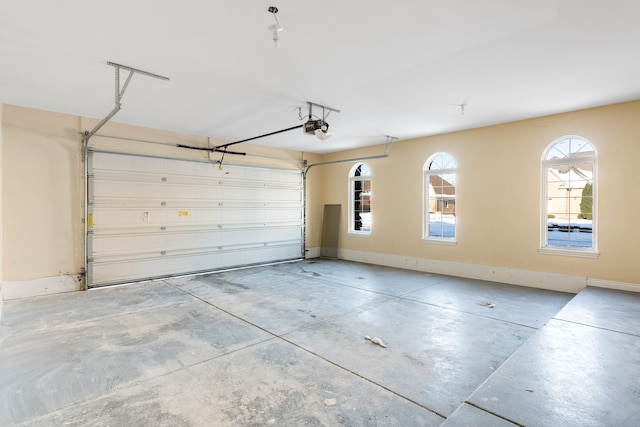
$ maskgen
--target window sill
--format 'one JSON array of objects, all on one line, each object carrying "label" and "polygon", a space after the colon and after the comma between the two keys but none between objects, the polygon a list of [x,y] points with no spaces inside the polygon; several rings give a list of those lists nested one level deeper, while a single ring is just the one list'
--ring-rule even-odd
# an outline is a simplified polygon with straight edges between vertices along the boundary
[{"label": "window sill", "polygon": [[599,257],[599,252],[592,250],[569,249],[559,248],[543,247],[545,248],[539,248],[539,253],[543,254],[552,255],[565,256],[585,258],[590,258],[594,259]]},{"label": "window sill", "polygon": [[371,233],[369,232],[365,232],[351,231],[346,235],[353,237],[369,238],[371,235]]},{"label": "window sill", "polygon": [[423,242],[426,243],[441,245],[452,246],[456,246],[458,242],[454,239],[446,239],[426,238],[422,238]]}]

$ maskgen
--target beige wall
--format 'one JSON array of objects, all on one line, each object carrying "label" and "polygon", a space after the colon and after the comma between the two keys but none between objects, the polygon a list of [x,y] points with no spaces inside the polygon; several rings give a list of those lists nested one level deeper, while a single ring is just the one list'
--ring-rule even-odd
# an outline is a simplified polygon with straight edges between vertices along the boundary
[{"label": "beige wall", "polygon": [[79,273],[83,265],[82,250],[83,232],[82,220],[83,204],[82,191],[83,187],[80,137],[78,131],[78,117],[13,107],[4,104],[3,109],[3,218],[3,281],[25,280]]},{"label": "beige wall", "polygon": [[[640,179],[640,119],[640,101],[605,107],[396,143],[390,147],[388,159],[368,161],[373,177],[373,230],[370,238],[352,237],[341,234],[341,249],[554,273],[640,284],[640,264],[636,260],[640,247],[640,229],[634,225],[640,201],[636,195]],[[550,143],[563,135],[578,135],[587,139],[596,147],[599,157],[598,193],[599,257],[595,259],[539,254],[541,201],[541,155]],[[457,186],[457,244],[453,246],[426,243],[421,240],[422,200],[422,167],[427,158],[437,151],[446,151],[455,156],[458,163]],[[347,177],[353,162],[325,167],[325,203],[339,203],[347,207]],[[336,155],[349,158],[380,153],[384,148],[380,146]],[[347,214],[344,208],[342,223],[346,230]]]},{"label": "beige wall", "polygon": [[[635,195],[640,185],[640,143],[640,102],[627,103],[461,132],[393,143],[388,158],[367,161],[372,170],[373,188],[373,232],[369,238],[347,236],[348,174],[353,162],[311,168],[307,177],[306,235],[308,248],[320,247],[323,204],[343,204],[340,249],[345,250],[581,276],[640,284],[640,265],[636,260],[640,247],[640,231],[634,225],[640,202]],[[84,240],[84,181],[80,132],[91,129],[98,120],[5,105],[2,109],[2,257],[4,281],[18,281],[79,274],[83,268]],[[561,135],[580,135],[597,147],[599,158],[598,195],[599,257],[595,259],[548,255],[538,253],[540,234],[540,158],[546,147]],[[425,160],[436,151],[446,151],[455,156],[458,163],[457,196],[458,241],[455,247],[422,242],[422,170]],[[93,137],[92,145],[139,152],[196,157],[208,156],[206,152],[186,151],[174,147],[136,142],[126,138],[205,146],[220,144],[207,138],[110,123],[99,132],[119,138]],[[226,159],[233,162],[295,168],[301,168],[303,159],[309,164],[328,161],[384,154],[384,145],[326,155],[315,155],[242,143],[239,147],[250,156]]]}]

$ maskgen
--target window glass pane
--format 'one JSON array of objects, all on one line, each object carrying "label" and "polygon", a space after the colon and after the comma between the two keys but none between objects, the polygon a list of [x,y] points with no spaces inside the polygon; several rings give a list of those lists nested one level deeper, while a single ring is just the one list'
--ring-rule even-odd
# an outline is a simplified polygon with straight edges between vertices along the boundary
[{"label": "window glass pane", "polygon": [[552,147],[548,150],[546,158],[547,160],[558,159],[562,159],[566,158],[571,151],[570,146],[571,146],[570,139],[566,139],[557,143]]},{"label": "window glass pane", "polygon": [[372,195],[371,188],[371,179],[367,178],[371,175],[369,167],[365,164],[360,164],[352,170],[351,181],[351,195],[350,226],[349,230],[354,231],[371,232],[371,199]]},{"label": "window glass pane", "polygon": [[[354,219],[355,222],[354,227],[355,230],[364,231],[371,231],[371,198],[370,194],[366,194],[363,192],[359,194],[359,199],[356,203]],[[369,183],[362,183],[365,184]]]},{"label": "window glass pane", "polygon": [[361,164],[357,169],[355,175],[356,176],[369,176],[371,175],[369,167],[365,164]]},{"label": "window glass pane", "polygon": [[548,161],[546,177],[546,216],[547,228],[546,232],[547,246],[569,248],[593,248],[593,173],[595,161],[595,150],[588,142],[579,138],[566,138],[556,143],[549,148],[545,156],[546,161]]},{"label": "window glass pane", "polygon": [[589,179],[589,180],[593,178],[593,164],[589,163],[580,163],[572,165],[572,170],[574,174],[585,179]]},{"label": "window glass pane", "polygon": [[590,144],[585,141],[581,139],[571,139],[571,152],[574,156],[575,155],[579,153],[586,153],[594,151]]},{"label": "window glass pane", "polygon": [[457,166],[455,159],[447,153],[443,153],[442,156],[442,169],[455,169]]},{"label": "window glass pane", "polygon": [[440,153],[435,155],[430,163],[428,169],[430,170],[451,169],[455,169],[457,166],[454,158],[450,155],[446,153]]},{"label": "window glass pane", "polygon": [[550,188],[559,189],[567,186],[568,183],[567,180],[563,180],[558,174],[550,173],[549,175],[548,184]]},{"label": "window glass pane", "polygon": [[445,187],[455,187],[456,174],[455,173],[445,173],[438,175],[440,176],[442,181],[442,185]]},{"label": "window glass pane", "polygon": [[427,161],[425,169],[425,182],[427,193],[425,197],[425,237],[432,238],[455,239],[456,235],[456,174],[455,170],[456,166],[456,161],[452,156],[446,153],[438,153]]}]

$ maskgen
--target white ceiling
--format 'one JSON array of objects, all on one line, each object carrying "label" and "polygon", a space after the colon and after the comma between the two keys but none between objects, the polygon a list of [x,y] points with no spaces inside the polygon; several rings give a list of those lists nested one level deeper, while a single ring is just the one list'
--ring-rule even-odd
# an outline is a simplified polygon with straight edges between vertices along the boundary
[{"label": "white ceiling", "polygon": [[[318,153],[330,152],[386,142],[385,134],[405,139],[483,126],[624,101],[640,99],[640,3],[636,0],[321,0],[63,0],[0,0],[0,102],[103,119],[115,105],[114,68],[106,64],[110,61],[169,77],[169,82],[135,74],[128,87],[114,121],[235,141],[302,124],[298,117],[299,106],[306,120],[306,100],[341,110],[328,116],[332,138],[323,142],[299,129],[254,141],[260,144]],[[279,7],[278,18],[282,26],[279,49],[274,48],[268,26],[275,22],[267,7]]]}]

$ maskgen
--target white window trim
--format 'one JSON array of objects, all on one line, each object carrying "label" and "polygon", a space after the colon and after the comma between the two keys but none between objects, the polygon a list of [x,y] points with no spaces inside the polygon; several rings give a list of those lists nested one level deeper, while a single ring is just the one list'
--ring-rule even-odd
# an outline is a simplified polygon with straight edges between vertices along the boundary
[{"label": "white window trim", "polygon": [[[595,258],[599,257],[598,242],[599,227],[597,222],[598,212],[598,156],[596,147],[589,140],[577,135],[567,135],[556,139],[546,147],[542,154],[541,161],[541,193],[542,197],[540,206],[541,210],[540,218],[541,222],[540,227],[540,246],[537,251],[542,254],[586,258]],[[580,139],[590,144],[594,150],[594,155],[592,158],[592,222],[594,226],[595,233],[592,233],[592,248],[566,247],[557,247],[548,245],[548,214],[547,210],[548,192],[548,166],[555,164],[569,164],[574,162],[565,159],[547,160],[546,156],[550,148],[564,139]],[[575,163],[584,163],[584,161],[575,160]]]},{"label": "white window trim", "polygon": [[362,231],[352,230],[354,231],[349,231],[347,234],[352,237],[366,238],[370,238],[371,236],[371,232],[369,231]]},{"label": "white window trim", "polygon": [[425,243],[441,245],[450,246],[456,246],[457,242],[456,238],[431,237],[423,237],[422,241]]},{"label": "white window trim", "polygon": [[[423,166],[423,189],[422,193],[423,197],[422,222],[422,241],[426,243],[453,246],[457,245],[458,230],[456,218],[455,237],[451,238],[443,237],[429,236],[428,218],[430,213],[429,206],[429,198],[428,194],[429,184],[427,177],[432,174],[428,168],[428,164],[437,156],[445,152],[437,152],[427,158]],[[452,168],[448,169],[438,169],[438,173],[455,173],[457,178],[457,168]],[[456,198],[456,207],[458,202]],[[456,197],[457,195],[457,187],[456,189]]]},{"label": "white window trim", "polygon": [[[362,176],[355,176],[355,171],[359,166],[365,164],[362,162],[357,162],[350,170],[348,178],[348,189],[349,193],[348,198],[348,227],[347,236],[362,237],[367,238],[371,236],[371,230],[373,230],[373,217],[370,230],[368,231],[354,230],[354,224],[355,220],[354,215],[354,206],[355,202],[354,197],[355,188],[354,182],[363,178]],[[371,181],[372,188],[372,174],[364,177]],[[367,165],[367,166],[371,172],[371,168]]]},{"label": "white window trim", "polygon": [[542,247],[538,249],[538,253],[552,255],[565,256],[587,258],[598,258],[599,252],[589,249],[585,250],[580,248],[570,249],[551,247]]}]

